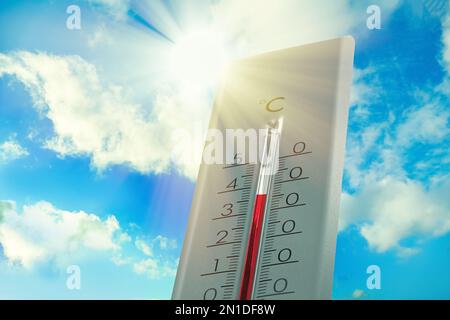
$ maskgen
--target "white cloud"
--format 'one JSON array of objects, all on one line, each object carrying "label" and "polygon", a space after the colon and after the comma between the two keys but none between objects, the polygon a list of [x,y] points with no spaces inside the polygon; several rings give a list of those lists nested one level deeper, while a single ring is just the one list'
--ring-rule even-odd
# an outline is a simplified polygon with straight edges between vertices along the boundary
[{"label": "white cloud", "polygon": [[[11,55],[0,54],[0,75],[9,74],[16,76],[25,86],[32,96],[35,108],[53,122],[54,135],[46,141],[45,146],[63,156],[90,156],[94,167],[99,170],[103,170],[112,165],[126,165],[142,173],[161,173],[170,169],[172,165],[181,173],[192,178],[196,176],[202,144],[202,134],[189,141],[191,128],[202,128],[205,119],[204,104],[196,101],[197,97],[187,96],[171,90],[167,93],[160,91],[153,100],[153,108],[133,103],[123,87],[104,84],[100,81],[95,67],[78,56],[55,56],[42,53],[19,52]],[[175,139],[178,132],[183,132],[183,139]]]},{"label": "white cloud", "polygon": [[362,104],[366,105],[371,103],[372,98],[376,94],[375,89],[372,82],[369,84],[366,77],[375,73],[375,69],[372,67],[368,67],[363,69],[353,69],[353,86],[351,92],[351,105]]},{"label": "white cloud", "polygon": [[110,45],[114,42],[110,34],[107,29],[104,25],[102,25],[96,29],[93,33],[88,35],[87,38],[87,42],[89,47],[93,48],[100,44],[106,45]]},{"label": "white cloud", "polygon": [[141,275],[144,275],[151,279],[158,279],[166,277],[171,277],[175,276],[178,262],[169,255],[165,254],[163,251],[176,248],[176,240],[168,238],[159,234],[158,236],[148,241],[141,237],[136,239],[135,244],[136,248],[145,256],[140,259],[131,258],[126,261],[122,259],[123,264],[130,264],[134,272]]},{"label": "white cloud", "polygon": [[352,298],[357,299],[363,298],[365,296],[365,292],[363,290],[359,289],[355,289],[352,294]]},{"label": "white cloud", "polygon": [[[450,113],[445,106],[445,99],[439,99],[439,92],[436,92],[437,98],[433,97],[433,93],[425,94],[419,98],[418,106],[414,106],[405,110],[402,115],[395,117],[392,113],[388,114],[388,119],[365,125],[359,130],[349,134],[346,161],[346,170],[351,187],[356,188],[374,180],[380,180],[387,176],[392,176],[403,179],[407,177],[418,179],[423,171],[412,171],[406,168],[407,165],[416,164],[425,168],[437,161],[441,163],[445,162],[446,153],[441,150],[450,139]],[[426,154],[419,153],[420,157],[410,157],[416,152],[414,148],[421,145],[427,145],[427,150]]]},{"label": "white cloud", "polygon": [[133,264],[133,270],[138,274],[145,275],[151,279],[156,279],[166,277],[174,277],[176,274],[177,264],[175,263],[164,262],[164,263],[157,259],[151,258],[147,258]]},{"label": "white cloud", "polygon": [[403,245],[401,241],[412,237],[423,239],[440,236],[450,231],[450,200],[447,193],[450,188],[450,176],[442,177],[431,185],[429,189],[425,189],[419,182],[407,179],[401,179],[397,177],[388,176],[379,180],[367,181],[361,192],[356,195],[346,195],[342,197],[342,210],[344,221],[347,219],[359,225],[361,235],[366,239],[370,247],[377,252],[385,252],[391,249],[396,249],[399,254],[403,256],[418,253],[417,248],[408,247]]},{"label": "white cloud", "polygon": [[363,69],[354,68],[353,73],[353,82],[351,90],[351,98],[350,105],[353,109],[352,111],[353,121],[365,121],[371,114],[370,105],[379,98],[380,94],[378,94],[382,91],[378,83],[379,82],[376,75],[377,74],[375,68],[371,67],[367,67]]},{"label": "white cloud", "polygon": [[444,66],[446,69],[448,74],[450,74],[450,10],[447,15],[447,16],[443,17],[442,27],[443,29],[442,37],[443,47],[444,45],[442,57],[443,58]]},{"label": "white cloud", "polygon": [[440,85],[439,90],[448,97],[450,97],[450,10],[448,10],[447,15],[442,18],[442,42],[443,48],[442,53],[441,62],[443,66],[446,71],[446,75],[444,75],[444,79]]},{"label": "white cloud", "polygon": [[450,127],[448,127],[448,122],[450,118],[450,112],[446,106],[435,103],[429,103],[424,106],[415,110],[410,111],[407,116],[405,122],[400,124],[397,129],[397,143],[405,147],[415,142],[428,143],[439,143],[450,134]]},{"label": "white cloud", "polygon": [[[0,201],[0,246],[2,254],[9,265],[20,266],[28,270],[32,270],[40,264],[51,263],[65,271],[66,266],[74,261],[104,253],[118,266],[128,266],[136,273],[154,279],[175,276],[178,261],[161,250],[175,248],[176,241],[160,235],[148,242],[144,241],[141,236],[137,236],[133,242],[131,236],[121,228],[115,216],[110,216],[103,220],[96,215],[82,211],[67,211],[55,208],[52,204],[42,201],[32,205],[25,206],[19,211],[14,201]],[[130,242],[134,243],[135,249],[126,245]]]},{"label": "white cloud", "polygon": [[387,123],[383,123],[375,124],[368,126],[356,134],[349,134],[347,144],[347,148],[345,164],[345,173],[347,176],[351,187],[356,188],[360,186],[367,174],[361,170],[361,166],[363,166],[367,154],[378,148],[379,143],[383,133],[387,126]]},{"label": "white cloud", "polygon": [[128,256],[124,256],[123,254],[119,253],[112,255],[111,261],[116,265],[119,266],[124,266],[129,264],[132,263],[132,258]]},{"label": "white cloud", "polygon": [[153,251],[150,245],[143,240],[142,239],[138,239],[135,241],[135,245],[139,251],[141,251],[144,255],[149,256],[153,256]]},{"label": "white cloud", "polygon": [[411,256],[415,255],[421,252],[421,249],[417,247],[403,247],[399,246],[395,248],[398,256],[403,258],[407,258]]},{"label": "white cloud", "polygon": [[177,241],[174,239],[170,239],[164,236],[160,235],[159,235],[149,241],[147,241],[142,238],[137,238],[135,241],[135,245],[137,249],[145,255],[148,256],[153,256],[154,254],[154,250],[155,248],[163,250],[172,249],[178,248],[177,247]]},{"label": "white cloud", "polygon": [[9,140],[3,142],[0,146],[0,163],[5,162],[9,162],[29,155],[28,151],[14,140],[15,139],[7,139]]},{"label": "white cloud", "polygon": [[173,249],[177,248],[177,243],[175,239],[170,239],[161,235],[158,235],[157,237],[153,239],[153,242],[158,244],[161,249]]},{"label": "white cloud", "polygon": [[104,220],[95,215],[81,211],[74,212],[57,209],[52,204],[43,201],[32,205],[24,206],[20,213],[16,208],[15,203],[10,201],[0,201],[0,244],[3,249],[3,253],[9,264],[17,264],[31,270],[38,263],[53,260],[58,263],[63,263],[71,256],[87,251],[118,251],[123,239],[121,230],[117,220],[114,216],[110,216]]}]

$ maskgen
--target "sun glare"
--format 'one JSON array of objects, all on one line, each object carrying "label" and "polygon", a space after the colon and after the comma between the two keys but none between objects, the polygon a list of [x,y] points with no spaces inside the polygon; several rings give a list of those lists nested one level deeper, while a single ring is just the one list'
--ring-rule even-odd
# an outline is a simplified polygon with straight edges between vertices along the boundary
[{"label": "sun glare", "polygon": [[199,86],[210,86],[215,84],[219,78],[227,63],[227,57],[222,36],[217,32],[208,30],[189,33],[178,40],[172,49],[170,59],[170,66],[172,75],[181,82]]}]

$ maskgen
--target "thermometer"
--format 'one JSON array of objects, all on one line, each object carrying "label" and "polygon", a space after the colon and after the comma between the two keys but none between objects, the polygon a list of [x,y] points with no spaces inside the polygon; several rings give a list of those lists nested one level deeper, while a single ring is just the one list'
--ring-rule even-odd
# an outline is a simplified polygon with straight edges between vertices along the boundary
[{"label": "thermometer", "polygon": [[[354,49],[354,41],[349,36],[313,44],[270,52],[238,61],[232,65],[222,83],[215,102],[209,128],[215,135],[208,135],[195,191],[188,225],[173,292],[173,299],[201,299],[205,300],[234,299],[330,299],[331,294],[345,143]],[[256,143],[257,157],[253,155]]]}]

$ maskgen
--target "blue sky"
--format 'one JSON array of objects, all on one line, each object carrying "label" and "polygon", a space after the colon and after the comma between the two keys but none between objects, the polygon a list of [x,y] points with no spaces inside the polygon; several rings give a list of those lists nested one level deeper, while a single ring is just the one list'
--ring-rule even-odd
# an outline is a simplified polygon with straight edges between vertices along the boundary
[{"label": "blue sky", "polygon": [[[370,31],[366,26],[366,8],[373,2],[356,1],[269,1],[256,17],[253,13],[259,1],[215,1],[210,3],[106,0],[76,1],[6,1],[0,3],[0,298],[133,298],[158,299],[170,297],[195,184],[196,156],[201,147],[202,130],[207,126],[217,70],[192,74],[190,66],[224,64],[227,60],[270,50],[351,34],[356,40],[355,67],[335,271],[333,299],[379,299],[450,298],[450,203],[447,195],[450,189],[450,108],[450,13],[447,1],[380,1],[382,29]],[[66,267],[77,264],[81,268],[82,290],[68,290],[66,286]],[[381,290],[368,290],[366,268],[371,265],[379,265],[382,277]],[[66,8],[73,3],[81,8],[81,30],[68,30]],[[182,45],[186,39],[194,43],[192,56]],[[192,133],[192,140],[174,139],[174,132],[184,137]],[[183,66],[174,74],[172,65]],[[210,53],[205,56],[204,41]]]}]

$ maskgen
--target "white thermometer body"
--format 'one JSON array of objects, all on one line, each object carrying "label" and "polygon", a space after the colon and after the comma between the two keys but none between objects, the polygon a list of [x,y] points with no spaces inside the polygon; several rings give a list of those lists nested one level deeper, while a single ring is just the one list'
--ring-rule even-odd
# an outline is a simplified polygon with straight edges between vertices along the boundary
[{"label": "white thermometer body", "polygon": [[235,163],[201,164],[188,226],[173,293],[173,299],[329,299],[331,295],[347,122],[354,49],[354,39],[346,37],[268,53],[238,61],[233,65],[218,94],[210,123],[210,129],[220,130],[225,138],[227,129],[258,130],[266,131],[261,150],[263,155],[257,163],[244,162],[242,155],[235,154]]}]

